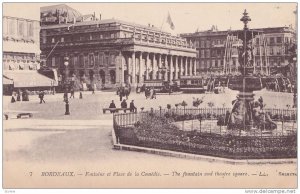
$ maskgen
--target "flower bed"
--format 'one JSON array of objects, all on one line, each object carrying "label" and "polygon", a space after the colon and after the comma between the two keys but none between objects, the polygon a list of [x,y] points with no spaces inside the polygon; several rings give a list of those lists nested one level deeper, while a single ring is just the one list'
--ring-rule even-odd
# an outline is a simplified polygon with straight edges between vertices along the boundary
[{"label": "flower bed", "polygon": [[[141,119],[135,126],[130,129],[128,134],[128,128],[118,127],[121,144],[122,143],[146,147],[162,149],[196,154],[207,155],[227,158],[240,159],[255,159],[278,158],[297,158],[297,135],[296,133],[285,136],[263,136],[259,137],[255,136],[240,136],[224,135],[205,133],[201,133],[194,131],[182,131],[178,129],[178,127],[173,124],[174,120],[174,117],[160,117],[153,115]],[[127,133],[124,133],[125,129]]]}]

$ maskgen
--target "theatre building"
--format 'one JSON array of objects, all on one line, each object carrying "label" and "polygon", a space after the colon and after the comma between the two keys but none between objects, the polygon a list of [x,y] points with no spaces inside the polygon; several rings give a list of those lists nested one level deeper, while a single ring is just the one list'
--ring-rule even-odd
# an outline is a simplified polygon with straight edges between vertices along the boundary
[{"label": "theatre building", "polygon": [[183,75],[196,75],[196,49],[191,46],[185,39],[177,36],[173,36],[169,33],[163,32],[159,29],[151,25],[146,26],[115,19],[104,19],[98,18],[94,15],[82,15],[75,10],[65,5],[56,5],[58,6],[45,7],[41,8],[41,50],[42,54],[46,59],[46,65],[51,68],[57,69],[60,79],[64,80],[65,69],[68,68],[68,76],[73,78],[77,89],[96,85],[98,89],[105,88],[112,88],[127,83],[133,86],[141,86],[146,80],[177,81]]},{"label": "theatre building", "polygon": [[39,29],[40,29],[39,21],[22,18],[13,17],[7,16],[3,16],[3,85],[3,93],[9,95],[14,91],[21,90],[27,90],[31,91],[43,89],[47,90],[57,85],[54,80],[47,77],[37,72],[40,67]]}]

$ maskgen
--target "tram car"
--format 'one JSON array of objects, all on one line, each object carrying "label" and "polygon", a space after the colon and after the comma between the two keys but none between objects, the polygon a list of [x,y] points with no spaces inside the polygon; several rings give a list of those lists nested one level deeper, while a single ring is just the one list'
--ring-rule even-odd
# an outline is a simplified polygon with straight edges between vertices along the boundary
[{"label": "tram car", "polygon": [[181,76],[180,81],[180,85],[179,83],[180,90],[184,93],[205,93],[205,92],[207,89],[207,85],[209,82],[210,81],[206,78],[202,76]]},{"label": "tram car", "polygon": [[153,88],[156,92],[156,94],[166,94],[177,93],[181,93],[180,89],[177,83],[178,82],[175,82],[171,84],[170,82],[162,80],[145,80],[143,84],[144,85],[138,88],[139,92],[144,92],[146,88]]}]

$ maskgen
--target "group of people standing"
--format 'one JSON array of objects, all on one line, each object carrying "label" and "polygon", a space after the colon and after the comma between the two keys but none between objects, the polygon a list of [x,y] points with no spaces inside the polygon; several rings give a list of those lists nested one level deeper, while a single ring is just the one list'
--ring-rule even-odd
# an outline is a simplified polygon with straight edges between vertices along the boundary
[{"label": "group of people standing", "polygon": [[21,90],[16,91],[18,92],[14,91],[12,93],[11,103],[15,103],[17,101],[29,101],[29,92],[26,90],[21,91]]},{"label": "group of people standing", "polygon": [[126,96],[126,100],[128,100],[128,98],[131,92],[131,87],[128,83],[128,85],[120,87],[117,89],[117,95],[119,95],[120,99],[121,102],[124,96],[125,98]]},{"label": "group of people standing", "polygon": [[145,90],[145,95],[146,99],[150,98],[151,99],[156,99],[156,92],[154,88],[153,87],[151,88],[146,87]]}]

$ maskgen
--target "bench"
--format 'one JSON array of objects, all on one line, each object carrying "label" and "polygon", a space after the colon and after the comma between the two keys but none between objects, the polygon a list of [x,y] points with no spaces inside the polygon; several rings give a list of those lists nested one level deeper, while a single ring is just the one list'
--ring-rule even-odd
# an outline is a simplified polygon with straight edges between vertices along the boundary
[{"label": "bench", "polygon": [[121,111],[125,111],[123,110],[128,111],[126,110],[130,111],[130,108],[103,108],[103,114],[107,113],[105,112],[107,111],[112,112],[110,111],[115,112],[119,113],[117,112]]},{"label": "bench", "polygon": [[24,118],[30,118],[34,115],[31,113],[21,113],[17,114],[17,116],[18,120],[20,118],[26,117]]}]

